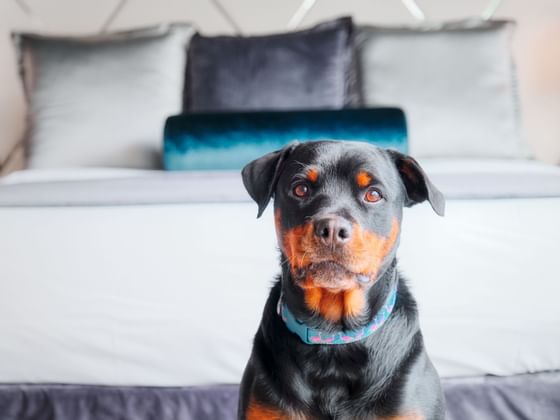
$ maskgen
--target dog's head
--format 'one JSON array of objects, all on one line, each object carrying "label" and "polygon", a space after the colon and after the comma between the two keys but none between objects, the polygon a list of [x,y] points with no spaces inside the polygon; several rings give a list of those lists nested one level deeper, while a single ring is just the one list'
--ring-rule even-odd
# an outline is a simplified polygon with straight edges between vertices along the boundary
[{"label": "dog's head", "polygon": [[420,166],[413,158],[394,151],[381,149],[366,143],[323,141],[320,142],[292,143],[283,149],[264,156],[248,164],[242,171],[243,181],[250,195],[258,204],[258,217],[262,214],[273,196],[274,202],[276,230],[283,261],[288,267],[294,284],[303,290],[307,309],[322,314],[327,320],[338,321],[343,315],[356,316],[364,308],[366,292],[394,259],[399,239],[403,206],[410,206],[428,200],[437,214],[443,215],[445,203],[443,196],[432,184]]}]

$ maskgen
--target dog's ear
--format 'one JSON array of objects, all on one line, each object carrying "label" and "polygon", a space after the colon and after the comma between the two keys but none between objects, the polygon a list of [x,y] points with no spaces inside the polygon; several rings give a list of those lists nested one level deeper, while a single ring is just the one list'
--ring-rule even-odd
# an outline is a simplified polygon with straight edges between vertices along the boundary
[{"label": "dog's ear", "polygon": [[249,163],[242,170],[242,179],[245,187],[251,197],[258,205],[258,210],[257,219],[262,215],[274,193],[274,191],[285,162],[290,154],[297,146],[299,142],[292,142],[280,150],[265,155]]},{"label": "dog's ear", "polygon": [[445,212],[445,199],[443,194],[433,185],[424,171],[415,159],[407,155],[391,150],[387,150],[392,159],[399,173],[401,179],[405,187],[407,195],[405,205],[409,207],[415,204],[428,200],[434,210],[438,215],[443,216]]}]

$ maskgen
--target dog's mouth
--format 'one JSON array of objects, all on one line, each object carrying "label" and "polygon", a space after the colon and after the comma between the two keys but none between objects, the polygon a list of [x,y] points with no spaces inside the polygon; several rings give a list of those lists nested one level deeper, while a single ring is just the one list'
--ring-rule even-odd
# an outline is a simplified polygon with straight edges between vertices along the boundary
[{"label": "dog's mouth", "polygon": [[391,251],[398,237],[399,227],[398,221],[394,218],[391,231],[388,236],[383,236],[356,226],[350,240],[336,246],[326,246],[316,232],[313,224],[309,222],[284,230],[279,220],[279,210],[276,214],[277,221],[276,226],[281,249],[286,258],[292,275],[297,285],[305,289],[323,288],[329,291],[343,291],[353,289],[364,289],[374,281],[386,257]]},{"label": "dog's mouth", "polygon": [[294,277],[297,283],[303,288],[319,287],[333,291],[340,291],[352,289],[367,283],[371,280],[369,276],[351,271],[345,265],[333,260],[324,260],[326,261],[313,262],[304,267],[297,270]]}]

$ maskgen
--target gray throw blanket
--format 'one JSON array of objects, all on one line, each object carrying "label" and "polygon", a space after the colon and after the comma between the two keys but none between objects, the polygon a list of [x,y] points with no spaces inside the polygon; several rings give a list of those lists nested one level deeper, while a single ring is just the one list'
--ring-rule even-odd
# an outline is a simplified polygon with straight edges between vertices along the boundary
[{"label": "gray throw blanket", "polygon": [[[0,420],[114,420],[118,419],[151,420],[236,420],[238,385],[219,385],[203,387],[168,388],[162,387],[113,387],[69,385],[0,385]],[[504,377],[482,377],[444,380],[448,420],[551,420],[560,418],[560,371]]]}]

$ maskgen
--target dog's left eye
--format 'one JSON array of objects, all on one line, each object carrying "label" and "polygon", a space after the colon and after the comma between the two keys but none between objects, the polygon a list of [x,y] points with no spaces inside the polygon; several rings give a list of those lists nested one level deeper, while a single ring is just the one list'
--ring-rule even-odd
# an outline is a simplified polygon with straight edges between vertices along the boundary
[{"label": "dog's left eye", "polygon": [[302,182],[299,182],[294,185],[292,190],[294,195],[299,198],[304,198],[308,196],[310,191],[309,187],[306,183]]},{"label": "dog's left eye", "polygon": [[366,191],[364,195],[364,200],[370,203],[374,203],[379,201],[383,198],[382,195],[378,189],[371,187],[366,190]]}]

